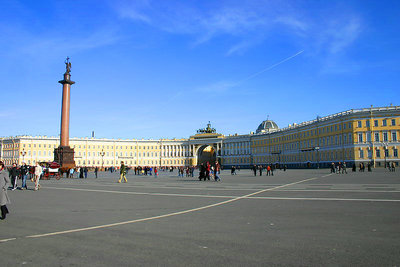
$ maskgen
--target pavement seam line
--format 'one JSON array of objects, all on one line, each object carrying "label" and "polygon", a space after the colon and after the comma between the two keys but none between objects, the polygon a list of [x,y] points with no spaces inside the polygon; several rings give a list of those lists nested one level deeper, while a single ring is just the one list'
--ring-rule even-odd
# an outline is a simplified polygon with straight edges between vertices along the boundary
[{"label": "pavement seam line", "polygon": [[[130,192],[120,191],[102,190],[92,189],[70,188],[48,187],[46,189],[66,190],[75,191],[97,192],[106,193],[126,194],[139,195],[164,196],[188,197],[211,198],[226,198],[233,199],[239,196],[233,196],[225,195],[227,196],[215,195],[209,195],[187,194],[159,193]],[[400,200],[386,199],[374,199],[352,198],[333,198],[297,197],[253,197],[243,197],[243,199],[261,199],[284,200],[320,200],[343,201],[355,201],[390,202],[400,202]],[[310,192],[347,192],[346,190],[273,190],[279,192],[289,192],[293,191]],[[353,190],[348,192],[353,192],[369,193],[372,191],[355,191]],[[395,191],[373,191],[380,193],[391,193]]]},{"label": "pavement seam line", "polygon": [[[238,200],[243,199],[265,192],[305,182],[317,179],[319,177],[314,177],[283,185],[265,189],[261,190],[242,196],[216,203],[200,207],[182,211],[175,212],[167,214],[161,215],[145,218],[121,222],[102,225],[80,228],[74,229],[55,232],[42,234],[32,235],[26,236],[23,238],[37,238],[65,234],[86,231],[99,229],[106,228],[134,223],[147,221],[164,218],[185,214],[206,209],[227,204]],[[11,238],[7,240],[0,240],[0,242],[4,242],[12,240],[16,240],[18,238]]]}]

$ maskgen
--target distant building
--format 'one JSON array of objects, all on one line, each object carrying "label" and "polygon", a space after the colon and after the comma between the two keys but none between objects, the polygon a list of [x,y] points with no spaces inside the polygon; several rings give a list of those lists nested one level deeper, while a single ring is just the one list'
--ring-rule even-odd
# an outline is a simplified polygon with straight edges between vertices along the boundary
[{"label": "distant building", "polygon": [[[331,162],[364,163],[370,162],[375,166],[383,166],[387,162],[394,162],[397,166],[399,162],[398,154],[400,127],[400,106],[389,106],[377,108],[354,109],[305,122],[291,125],[285,128],[279,128],[275,122],[270,120],[263,121],[254,133],[243,135],[231,135],[225,136],[218,133],[208,123],[207,128],[198,130],[196,134],[186,139],[163,139],[157,140],[74,138],[70,139],[70,145],[75,151],[75,161],[77,166],[100,167],[119,166],[122,160],[129,166],[185,166],[196,165],[208,161],[213,162],[217,160],[225,167],[235,166],[248,167],[254,164],[260,165],[270,163],[284,165],[291,167],[327,167]],[[54,150],[59,144],[59,138],[53,137],[46,137],[19,136],[13,137],[0,138],[0,157],[8,167],[14,162],[20,164],[24,161],[28,164],[54,160]]]}]

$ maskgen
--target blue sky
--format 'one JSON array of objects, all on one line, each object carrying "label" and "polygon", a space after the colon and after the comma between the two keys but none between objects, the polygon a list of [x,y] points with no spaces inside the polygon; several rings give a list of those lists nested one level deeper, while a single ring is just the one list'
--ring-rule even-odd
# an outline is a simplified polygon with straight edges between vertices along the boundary
[{"label": "blue sky", "polygon": [[245,134],[255,130],[261,121],[269,117],[281,127],[350,109],[373,106],[399,105],[400,57],[400,1],[394,1],[212,1],[153,1],[149,0],[43,1],[2,0],[0,23],[0,90],[2,97],[0,108],[0,136],[31,135],[57,136],[60,130],[61,86],[58,82],[65,70],[64,60],[68,55],[72,63],[72,79],[77,83],[72,86],[70,137],[87,137],[94,130],[98,138],[176,138],[189,137],[209,121],[221,134]]}]

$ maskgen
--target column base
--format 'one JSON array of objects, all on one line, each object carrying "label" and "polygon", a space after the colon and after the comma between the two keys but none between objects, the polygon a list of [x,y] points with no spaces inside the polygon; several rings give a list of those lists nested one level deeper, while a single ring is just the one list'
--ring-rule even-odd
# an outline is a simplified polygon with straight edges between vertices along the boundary
[{"label": "column base", "polygon": [[60,164],[62,169],[66,169],[73,168],[75,167],[74,154],[74,149],[73,149],[68,146],[60,146],[54,150],[54,161]]}]

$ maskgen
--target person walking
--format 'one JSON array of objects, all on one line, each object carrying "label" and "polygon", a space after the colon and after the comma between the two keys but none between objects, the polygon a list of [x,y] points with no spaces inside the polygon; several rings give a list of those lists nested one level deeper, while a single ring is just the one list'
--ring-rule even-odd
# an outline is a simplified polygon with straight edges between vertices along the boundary
[{"label": "person walking", "polygon": [[85,168],[81,167],[79,169],[79,178],[84,178],[84,169]]},{"label": "person walking", "polygon": [[27,189],[27,185],[26,182],[28,174],[28,167],[25,163],[24,161],[20,169],[20,173],[22,182],[21,190],[26,189]]},{"label": "person walking", "polygon": [[204,180],[205,182],[206,177],[205,173],[206,171],[206,167],[205,169],[204,163],[201,163],[200,167],[199,176],[199,178],[200,182],[203,178]]},{"label": "person walking", "polygon": [[158,171],[157,167],[154,167],[154,175],[156,179],[158,176]]},{"label": "person walking", "polygon": [[43,168],[37,163],[36,162],[35,171],[35,187],[34,191],[36,191],[40,189],[40,186],[39,181],[41,177],[43,170]]},{"label": "person walking", "polygon": [[261,164],[259,167],[259,176],[262,176],[263,167]]},{"label": "person walking", "polygon": [[5,169],[4,164],[1,160],[0,162],[0,201],[1,215],[1,219],[4,220],[9,212],[6,205],[10,203],[10,200],[7,193],[7,190],[10,183],[10,181]]},{"label": "person walking", "polygon": [[16,163],[13,163],[12,167],[9,172],[9,176],[11,177],[12,188],[11,190],[13,191],[17,189],[18,172],[19,172],[17,168],[17,167]]},{"label": "person walking", "polygon": [[121,161],[120,172],[120,180],[119,178],[118,183],[121,183],[122,179],[123,178],[124,178],[124,182],[127,183],[126,174],[126,168],[123,161]]},{"label": "person walking", "polygon": [[331,166],[331,173],[335,173],[335,169],[336,169],[335,165],[332,161]]},{"label": "person walking", "polygon": [[256,165],[253,165],[252,169],[253,169],[254,176],[258,175],[257,174],[257,169]]},{"label": "person walking", "polygon": [[214,177],[216,182],[219,181],[221,181],[220,177],[219,173],[220,175],[220,166],[218,162],[218,160],[215,164],[215,170]]},{"label": "person walking", "polygon": [[236,175],[236,167],[232,165],[231,168],[231,175]]},{"label": "person walking", "polygon": [[206,165],[206,179],[210,180],[210,176],[211,166],[209,162],[207,162]]},{"label": "person walking", "polygon": [[84,170],[84,174],[85,180],[87,178],[88,174],[88,169],[85,165]]},{"label": "person walking", "polygon": [[342,167],[342,174],[346,173],[347,175],[347,168],[346,170],[347,167],[346,162],[343,162]]},{"label": "person walking", "polygon": [[94,169],[95,174],[95,178],[98,178],[98,167],[95,167],[95,171]]}]

